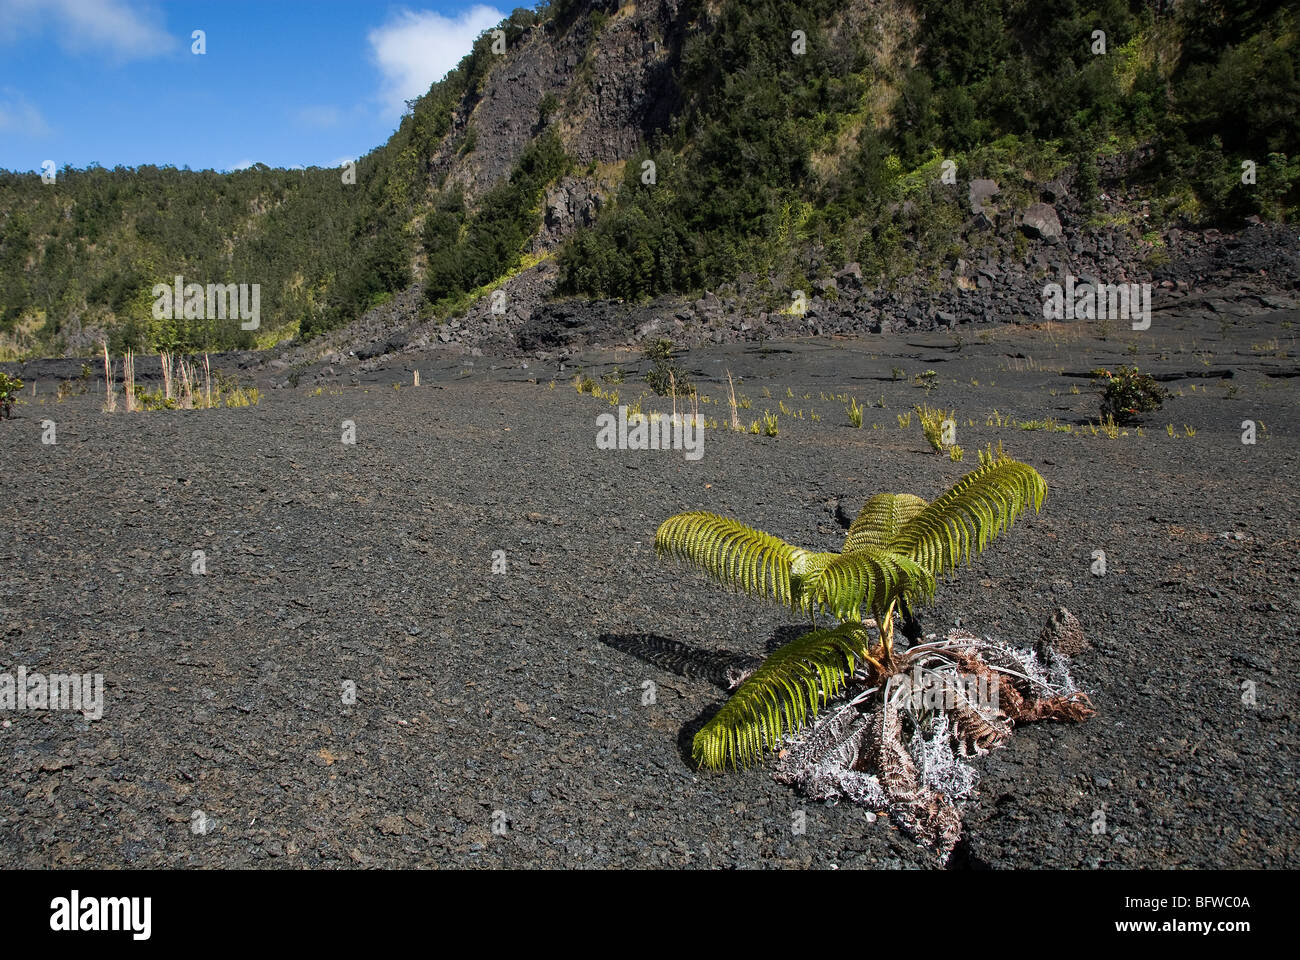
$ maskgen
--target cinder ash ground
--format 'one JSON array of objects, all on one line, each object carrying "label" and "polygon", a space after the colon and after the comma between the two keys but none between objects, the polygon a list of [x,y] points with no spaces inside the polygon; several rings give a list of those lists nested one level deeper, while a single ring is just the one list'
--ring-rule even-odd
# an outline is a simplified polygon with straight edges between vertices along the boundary
[{"label": "cinder ash ground", "polygon": [[[747,601],[653,557],[655,525],[684,508],[721,510],[810,548],[839,549],[844,514],[881,490],[935,495],[975,464],[975,450],[990,442],[1037,467],[1051,487],[1045,506],[942,587],[922,622],[933,633],[954,625],[1029,645],[1058,605],[1077,614],[1092,645],[1072,665],[1101,714],[1083,725],[1031,725],[986,759],[954,867],[1297,867],[1297,576],[1295,311],[1236,316],[1195,309],[1157,316],[1150,332],[1097,339],[1085,323],[1044,329],[972,327],[946,334],[721,346],[693,351],[684,360],[711,399],[722,399],[729,369],[753,404],[741,417],[779,414],[778,438],[709,431],[700,462],[672,452],[597,452],[595,419],[609,404],[574,392],[565,369],[428,353],[323,390],[270,389],[258,408],[107,416],[93,394],[56,404],[48,378],[0,429],[8,492],[0,528],[0,667],[103,673],[107,686],[104,718],[14,712],[0,730],[0,845],[10,866],[233,867],[931,867],[932,859],[892,825],[849,805],[816,805],[772,780],[770,766],[726,775],[700,774],[688,761],[690,737],[725,698],[706,665],[763,654],[791,622],[782,609]],[[1124,362],[1179,376],[1164,410],[1117,440],[1078,433],[1097,408],[1088,379],[1061,375]],[[901,430],[895,416],[926,400],[955,410],[963,464],[930,453],[916,421]],[[1054,416],[1075,434],[987,425],[994,411],[1024,421]],[[637,368],[635,351],[589,355],[590,372]],[[825,392],[873,404],[860,431]],[[1244,419],[1264,423],[1257,445],[1240,443]],[[929,396],[909,378],[931,368],[939,384]],[[57,422],[57,446],[40,444],[42,419]],[[356,422],[356,446],[340,443],[342,420]],[[207,575],[191,575],[192,551],[205,551]],[[394,390],[418,365],[426,385]],[[1107,575],[1092,575],[1094,550],[1106,551]],[[641,392],[631,377],[617,388],[624,403]],[[492,574],[493,551],[505,550],[507,573]],[[806,834],[792,832],[795,811],[806,810]],[[701,410],[725,424],[725,405]],[[198,810],[212,829],[191,831]]]}]

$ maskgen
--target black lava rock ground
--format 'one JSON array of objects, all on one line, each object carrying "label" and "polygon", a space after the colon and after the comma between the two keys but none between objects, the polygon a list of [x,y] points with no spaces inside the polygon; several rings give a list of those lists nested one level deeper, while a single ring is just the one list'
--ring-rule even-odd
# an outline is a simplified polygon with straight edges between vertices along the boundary
[{"label": "black lava rock ground", "polygon": [[[955,624],[1029,645],[1059,605],[1077,614],[1091,643],[1073,669],[1100,712],[1084,725],[1029,725],[979,765],[982,778],[953,867],[1285,867],[1298,860],[1296,676],[1300,591],[1295,310],[1263,313],[1206,303],[1156,315],[1151,331],[1096,337],[1095,325],[965,328],[964,333],[716,346],[683,358],[710,399],[701,412],[726,424],[725,370],[753,404],[741,417],[780,416],[777,438],[708,430],[703,459],[689,463],[680,452],[596,451],[596,415],[613,407],[573,390],[567,370],[431,354],[365,375],[358,386],[269,390],[257,408],[105,415],[94,392],[59,403],[45,379],[0,429],[7,494],[0,531],[0,668],[104,674],[105,714],[7,713],[0,717],[0,848],[10,866],[331,867],[932,867],[934,860],[885,819],[849,805],[815,805],[772,780],[769,769],[704,775],[689,762],[689,739],[726,696],[711,678],[789,635],[790,616],[658,560],[651,549],[656,524],[683,508],[722,510],[810,548],[839,549],[844,517],[879,490],[937,495],[991,442],[1037,467],[1052,488],[1044,508],[943,585],[922,623],[933,633]],[[1097,396],[1085,372],[1128,361],[1152,369],[1176,393],[1137,435],[1091,436]],[[916,421],[902,430],[895,417],[925,399],[956,409],[963,464],[930,453]],[[589,372],[629,371],[620,399],[638,396],[633,351],[589,355]],[[987,425],[994,414],[1026,420],[1054,417],[1074,434]],[[825,393],[871,402],[860,431]],[[1244,419],[1263,423],[1255,446],[1240,442]],[[932,368],[938,385],[929,395],[910,378]],[[55,421],[57,445],[41,444],[42,420]],[[206,576],[190,573],[194,550],[206,553]],[[341,443],[342,421],[356,422],[356,445]],[[1093,551],[1106,551],[1107,574],[1092,574]],[[424,386],[409,387],[411,364],[422,365]],[[806,810],[806,834],[791,830],[797,810]]]}]

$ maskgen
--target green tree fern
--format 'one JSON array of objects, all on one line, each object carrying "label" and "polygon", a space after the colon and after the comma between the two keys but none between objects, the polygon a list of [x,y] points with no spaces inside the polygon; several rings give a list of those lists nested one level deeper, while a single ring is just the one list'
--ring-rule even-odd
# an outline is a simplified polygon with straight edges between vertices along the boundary
[{"label": "green tree fern", "polygon": [[[686,561],[722,583],[809,614],[815,629],[773,652],[694,738],[693,755],[698,764],[711,769],[751,764],[779,745],[782,735],[797,731],[845,687],[859,661],[868,665],[874,681],[881,682],[897,669],[892,642],[896,612],[932,599],[937,576],[949,573],[1009,528],[1027,505],[1039,510],[1048,486],[1035,469],[999,453],[991,456],[932,503],[910,494],[879,494],[869,499],[852,525],[840,553],[806,551],[726,517],[704,512],[681,513],[663,522],[656,533],[656,551]],[[833,630],[816,628],[818,610],[841,621]],[[874,618],[879,641],[874,646],[864,610]]]}]

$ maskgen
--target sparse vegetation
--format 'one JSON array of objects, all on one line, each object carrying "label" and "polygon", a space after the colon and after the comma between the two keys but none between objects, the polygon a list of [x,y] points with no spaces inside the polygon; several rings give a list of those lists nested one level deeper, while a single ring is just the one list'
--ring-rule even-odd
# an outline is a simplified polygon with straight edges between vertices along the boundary
[{"label": "sparse vegetation", "polygon": [[917,374],[913,378],[913,384],[926,390],[928,395],[937,385],[937,372],[933,370],[927,370]]},{"label": "sparse vegetation", "polygon": [[853,398],[846,410],[851,425],[855,428],[861,428],[863,420],[863,407]]},{"label": "sparse vegetation", "polygon": [[942,453],[944,448],[944,424],[952,422],[955,426],[955,410],[946,410],[925,404],[915,407],[924,436],[936,453]]},{"label": "sparse vegetation", "polygon": [[0,419],[13,418],[13,407],[18,393],[24,386],[22,379],[8,376],[0,371]]},{"label": "sparse vegetation", "polygon": [[1169,394],[1148,374],[1144,374],[1135,366],[1120,366],[1116,372],[1100,369],[1093,371],[1094,381],[1100,384],[1102,391],[1100,405],[1102,416],[1111,418],[1121,426],[1137,422],[1143,414],[1159,410]]},{"label": "sparse vegetation", "polygon": [[643,356],[651,365],[644,375],[644,379],[655,393],[661,396],[678,395],[687,395],[693,393],[694,389],[686,372],[675,357],[674,346],[670,339],[662,338],[651,341],[645,348]]},{"label": "sparse vegetation", "polygon": [[1054,418],[1049,417],[1030,421],[1020,421],[1015,424],[1019,429],[1029,431],[1043,430],[1048,432],[1073,433],[1073,425],[1066,423],[1060,423]]}]

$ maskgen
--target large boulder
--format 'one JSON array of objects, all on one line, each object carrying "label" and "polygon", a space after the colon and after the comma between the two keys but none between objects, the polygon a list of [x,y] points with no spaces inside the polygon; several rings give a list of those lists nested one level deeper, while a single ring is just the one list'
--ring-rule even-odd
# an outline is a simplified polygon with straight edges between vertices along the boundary
[{"label": "large boulder", "polygon": [[1062,233],[1062,227],[1057,213],[1054,207],[1046,203],[1038,202],[1032,204],[1026,209],[1022,218],[1021,228],[1024,233],[1031,238],[1041,239],[1054,243],[1060,240]]},{"label": "large boulder", "polygon": [[1050,652],[1054,650],[1068,657],[1075,657],[1089,648],[1089,644],[1076,617],[1063,606],[1057,609],[1049,619],[1041,632],[1037,646],[1040,658],[1046,663],[1050,663]]}]

